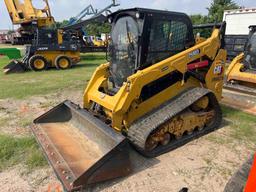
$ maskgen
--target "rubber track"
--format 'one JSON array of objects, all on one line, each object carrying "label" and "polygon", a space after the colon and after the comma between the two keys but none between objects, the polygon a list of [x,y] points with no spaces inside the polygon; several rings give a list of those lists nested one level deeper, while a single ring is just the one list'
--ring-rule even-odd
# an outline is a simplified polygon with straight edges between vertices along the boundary
[{"label": "rubber track", "polygon": [[[171,119],[191,105],[199,99],[206,95],[210,94],[213,95],[213,94],[210,90],[203,88],[193,88],[182,93],[173,99],[164,104],[159,107],[143,117],[139,119],[133,124],[131,126],[128,131],[128,138],[131,142],[136,148],[141,153],[145,156],[150,157],[154,157],[164,153],[184,144],[202,134],[206,134],[204,129],[199,135],[196,134],[188,135],[179,140],[175,143],[171,143],[170,145],[164,146],[159,150],[153,150],[152,152],[148,152],[144,151],[145,143],[150,133],[166,122]],[[217,105],[217,114],[221,117],[216,121],[218,121],[214,128],[219,125],[222,117],[221,111],[218,103],[214,95],[214,102],[215,108]]]}]

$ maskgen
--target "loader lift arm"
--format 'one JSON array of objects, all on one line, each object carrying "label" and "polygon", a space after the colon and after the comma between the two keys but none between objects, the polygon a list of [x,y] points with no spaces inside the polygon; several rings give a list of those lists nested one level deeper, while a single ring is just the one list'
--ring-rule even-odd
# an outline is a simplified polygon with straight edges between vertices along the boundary
[{"label": "loader lift arm", "polygon": [[10,59],[19,59],[21,58],[21,54],[19,49],[15,48],[0,48],[0,55],[5,55]]}]

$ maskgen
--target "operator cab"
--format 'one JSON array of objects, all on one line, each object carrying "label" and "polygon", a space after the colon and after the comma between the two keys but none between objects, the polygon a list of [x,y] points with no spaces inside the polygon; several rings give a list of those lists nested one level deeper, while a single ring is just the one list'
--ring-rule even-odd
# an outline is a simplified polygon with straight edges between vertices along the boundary
[{"label": "operator cab", "polygon": [[245,52],[245,57],[244,62],[246,69],[253,70],[255,70],[256,72],[256,25],[249,27],[250,31],[248,38],[248,41],[246,45]]},{"label": "operator cab", "polygon": [[108,19],[112,25],[111,38],[108,53],[110,64],[110,80],[116,89],[122,86],[123,82],[126,82],[127,78],[138,71],[146,68],[186,49],[194,45],[195,43],[192,24],[190,19],[186,14],[174,12],[150,10],[150,9],[135,8],[120,11],[110,15]]}]

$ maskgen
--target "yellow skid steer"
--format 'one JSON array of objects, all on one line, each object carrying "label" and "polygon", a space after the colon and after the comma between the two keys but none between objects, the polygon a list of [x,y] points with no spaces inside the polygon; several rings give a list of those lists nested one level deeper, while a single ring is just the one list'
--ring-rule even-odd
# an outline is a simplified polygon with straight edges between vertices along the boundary
[{"label": "yellow skid steer", "polygon": [[154,157],[167,152],[218,128],[223,118],[219,104],[222,94],[226,56],[224,48],[225,23],[218,25],[210,25],[213,29],[212,34],[208,39],[200,38],[195,40],[193,33],[193,28],[190,18],[186,14],[174,12],[135,8],[134,9],[120,10],[108,16],[108,21],[112,24],[111,39],[109,46],[108,57],[109,63],[103,64],[96,69],[84,93],[83,102],[83,108],[69,101],[65,101],[34,121],[32,131],[43,149],[47,158],[67,191],[74,191],[82,189],[91,184],[130,174],[132,170],[129,154],[130,144],[143,155],[149,157]]}]

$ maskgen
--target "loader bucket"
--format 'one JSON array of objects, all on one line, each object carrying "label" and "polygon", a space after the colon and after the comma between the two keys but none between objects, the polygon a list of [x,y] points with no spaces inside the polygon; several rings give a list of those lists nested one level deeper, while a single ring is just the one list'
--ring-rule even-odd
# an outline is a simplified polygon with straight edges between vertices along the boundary
[{"label": "loader bucket", "polygon": [[84,109],[83,109],[69,101],[65,101],[45,114],[35,120],[32,130],[38,142],[41,146],[49,162],[54,169],[56,174],[67,191],[74,191],[83,189],[88,185],[127,175],[131,172],[131,166],[129,156],[129,143],[125,136],[118,133]]},{"label": "loader bucket", "polygon": [[17,73],[21,73],[25,71],[25,67],[24,67],[23,63],[17,60],[14,60],[12,61],[7,65],[2,69],[4,69],[4,73],[6,74]]}]

